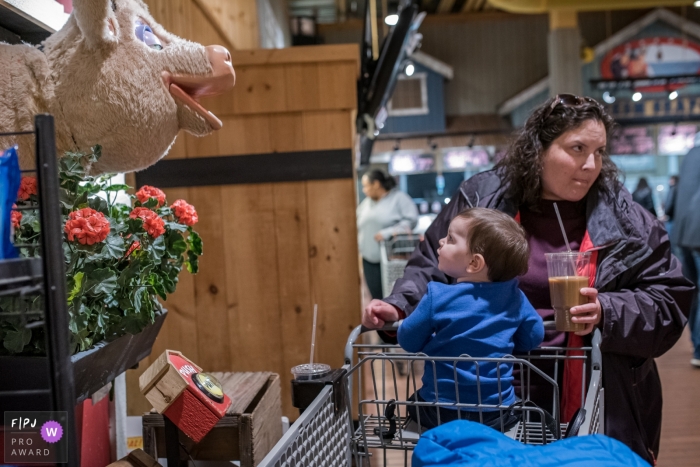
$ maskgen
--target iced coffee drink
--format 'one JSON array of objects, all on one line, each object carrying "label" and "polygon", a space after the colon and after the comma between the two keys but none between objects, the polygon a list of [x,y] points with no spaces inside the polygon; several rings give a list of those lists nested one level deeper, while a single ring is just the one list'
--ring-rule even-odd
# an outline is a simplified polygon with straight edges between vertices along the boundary
[{"label": "iced coffee drink", "polygon": [[590,253],[570,252],[545,254],[547,261],[549,280],[551,303],[555,313],[555,323],[557,331],[570,332],[583,331],[587,326],[583,323],[572,323],[570,308],[588,303],[588,298],[580,293],[581,288],[588,287],[589,283],[588,277],[590,260]]}]

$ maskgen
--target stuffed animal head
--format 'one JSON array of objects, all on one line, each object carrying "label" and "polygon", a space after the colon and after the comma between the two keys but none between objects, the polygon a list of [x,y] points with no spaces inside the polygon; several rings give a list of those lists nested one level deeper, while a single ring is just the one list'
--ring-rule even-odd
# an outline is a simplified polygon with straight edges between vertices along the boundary
[{"label": "stuffed animal head", "polygon": [[181,128],[199,137],[221,128],[221,121],[198,103],[199,98],[220,94],[232,88],[235,80],[230,54],[221,46],[204,46],[180,38],[167,32],[151,17],[145,4],[139,0],[73,0],[73,12],[65,26],[43,43],[54,83],[54,93],[73,141],[79,150],[87,150],[96,143],[102,145],[102,158],[92,170],[96,173],[139,170],[152,165],[166,154]]}]

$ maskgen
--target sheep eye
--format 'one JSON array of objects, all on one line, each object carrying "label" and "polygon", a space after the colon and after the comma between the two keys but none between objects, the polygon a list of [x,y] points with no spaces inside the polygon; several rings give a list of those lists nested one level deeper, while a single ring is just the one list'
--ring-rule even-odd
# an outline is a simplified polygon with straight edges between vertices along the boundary
[{"label": "sheep eye", "polygon": [[135,30],[135,34],[137,38],[151,48],[157,50],[162,50],[163,46],[158,38],[153,32],[151,28],[146,24],[139,20],[137,20]]}]

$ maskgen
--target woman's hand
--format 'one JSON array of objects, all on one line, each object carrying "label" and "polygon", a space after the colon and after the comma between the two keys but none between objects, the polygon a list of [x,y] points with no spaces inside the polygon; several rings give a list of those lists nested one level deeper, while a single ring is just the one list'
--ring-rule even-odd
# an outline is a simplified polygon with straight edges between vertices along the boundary
[{"label": "woman's hand", "polygon": [[586,324],[586,328],[582,331],[575,332],[575,334],[582,336],[591,333],[596,325],[601,321],[602,315],[602,310],[601,305],[598,299],[598,292],[596,288],[585,287],[580,290],[580,293],[588,298],[588,303],[583,305],[579,305],[570,309],[573,323],[582,323]]},{"label": "woman's hand", "polygon": [[375,329],[383,327],[386,322],[392,322],[396,321],[400,318],[399,313],[397,308],[390,304],[374,298],[366,307],[363,313],[362,320],[362,325],[370,329]]},{"label": "woman's hand", "polygon": [[376,235],[375,233],[374,239],[378,242],[380,242],[384,240],[384,238],[381,233],[377,233]]}]

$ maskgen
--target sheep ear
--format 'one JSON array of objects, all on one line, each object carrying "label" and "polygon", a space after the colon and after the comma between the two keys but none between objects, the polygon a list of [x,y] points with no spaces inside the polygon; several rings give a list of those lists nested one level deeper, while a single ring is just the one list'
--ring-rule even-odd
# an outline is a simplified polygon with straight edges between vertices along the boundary
[{"label": "sheep ear", "polygon": [[116,36],[110,33],[109,24],[110,11],[115,7],[115,0],[73,0],[73,13],[80,31],[90,47],[98,47],[102,44],[116,42]]}]

